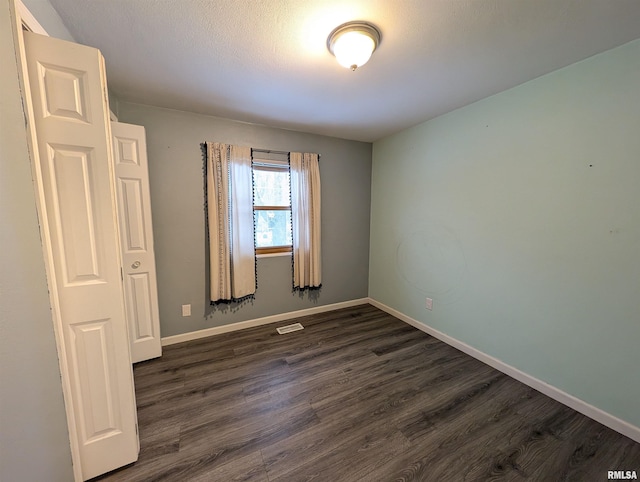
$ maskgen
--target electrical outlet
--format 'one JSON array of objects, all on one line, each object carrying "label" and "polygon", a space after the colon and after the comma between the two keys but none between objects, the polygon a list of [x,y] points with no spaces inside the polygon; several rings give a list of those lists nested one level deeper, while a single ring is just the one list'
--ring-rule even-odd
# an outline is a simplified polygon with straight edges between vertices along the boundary
[{"label": "electrical outlet", "polygon": [[426,298],[426,309],[431,310],[432,310],[433,306],[433,300],[430,298]]},{"label": "electrical outlet", "polygon": [[182,316],[185,317],[191,316],[191,304],[186,304],[182,305]]}]

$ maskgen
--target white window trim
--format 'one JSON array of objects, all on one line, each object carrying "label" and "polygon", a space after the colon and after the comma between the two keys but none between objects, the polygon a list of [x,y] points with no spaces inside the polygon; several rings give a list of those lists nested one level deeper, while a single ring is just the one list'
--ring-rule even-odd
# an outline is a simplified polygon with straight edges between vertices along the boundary
[{"label": "white window trim", "polygon": [[287,252],[271,253],[260,254],[256,254],[256,258],[259,259],[263,258],[282,257],[289,257],[293,256],[291,251]]},{"label": "white window trim", "polygon": [[252,158],[252,166],[265,167],[284,167],[289,168],[289,162],[282,160],[272,160],[256,158]]},{"label": "white window trim", "polygon": [[[279,160],[275,160],[256,158],[252,158],[252,170],[256,168],[260,169],[261,167],[268,168],[270,167],[282,169],[286,168],[289,172],[290,168],[289,161]],[[291,245],[289,251],[273,253],[256,253],[256,258],[258,259],[275,257],[292,256],[293,245]],[[255,249],[258,250],[259,249],[256,245]]]}]

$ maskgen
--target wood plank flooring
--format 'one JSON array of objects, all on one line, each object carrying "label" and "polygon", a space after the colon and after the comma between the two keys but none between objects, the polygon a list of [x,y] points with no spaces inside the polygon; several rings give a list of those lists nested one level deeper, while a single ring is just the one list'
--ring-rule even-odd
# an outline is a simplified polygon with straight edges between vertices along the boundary
[{"label": "wood plank flooring", "polygon": [[606,481],[608,470],[640,470],[640,445],[410,326],[367,304],[293,320],[304,324],[305,330],[279,336],[274,328],[291,322],[269,325],[166,347],[162,358],[134,366],[141,449],[139,462],[96,479],[106,481],[362,481],[562,481]]}]

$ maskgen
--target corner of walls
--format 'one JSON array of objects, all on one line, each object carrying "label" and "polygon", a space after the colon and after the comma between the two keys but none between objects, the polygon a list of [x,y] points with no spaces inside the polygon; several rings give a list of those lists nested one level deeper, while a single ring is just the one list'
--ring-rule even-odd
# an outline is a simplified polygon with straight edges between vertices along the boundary
[{"label": "corner of walls", "polygon": [[109,108],[110,112],[114,114],[118,119],[119,115],[119,100],[111,89],[108,89],[108,96]]},{"label": "corner of walls", "polygon": [[[640,219],[637,215],[640,139],[637,133],[640,117],[640,40],[636,40],[457,110],[374,143],[373,154],[369,296],[378,301],[617,418],[639,428],[640,371],[638,287],[640,283]],[[425,309],[425,298],[433,298],[433,311]]]}]

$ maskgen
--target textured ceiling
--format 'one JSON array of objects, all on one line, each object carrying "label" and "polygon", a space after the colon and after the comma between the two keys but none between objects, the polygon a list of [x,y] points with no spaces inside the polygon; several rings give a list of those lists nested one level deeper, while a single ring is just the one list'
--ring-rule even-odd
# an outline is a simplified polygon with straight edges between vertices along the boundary
[{"label": "textured ceiling", "polygon": [[[109,86],[119,99],[356,140],[372,141],[640,37],[640,0],[196,0],[50,0],[77,41],[101,49],[106,59]],[[365,20],[376,24],[382,32],[382,43],[368,64],[354,73],[339,66],[326,48],[326,37],[338,24],[352,20]]]}]

